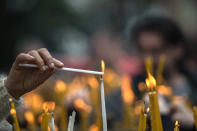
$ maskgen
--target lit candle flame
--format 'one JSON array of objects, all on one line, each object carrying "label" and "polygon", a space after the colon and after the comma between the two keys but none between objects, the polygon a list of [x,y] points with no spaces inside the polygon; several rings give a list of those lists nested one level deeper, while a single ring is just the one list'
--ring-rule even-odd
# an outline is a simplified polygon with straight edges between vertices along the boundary
[{"label": "lit candle flame", "polygon": [[131,88],[131,81],[129,76],[128,75],[124,75],[122,78],[122,84],[121,88],[123,100],[125,103],[132,103],[134,100],[134,94]]},{"label": "lit candle flame", "polygon": [[46,111],[47,113],[48,109],[51,113],[55,108],[55,102],[51,101],[47,101],[49,102],[44,102],[43,107],[44,111]]},{"label": "lit candle flame", "polygon": [[178,127],[179,126],[179,122],[177,120],[175,123],[175,127]]},{"label": "lit candle flame", "polygon": [[79,98],[74,101],[74,105],[77,109],[89,112],[91,112],[92,109],[91,106],[87,105],[81,98]]},{"label": "lit candle flame", "polygon": [[34,119],[33,113],[29,111],[27,112],[25,112],[24,116],[25,114],[25,119],[26,119],[28,123],[34,123],[35,120]]},{"label": "lit candle flame", "polygon": [[156,88],[156,82],[155,78],[150,74],[152,73],[148,73],[148,78],[146,78],[145,82],[146,80],[146,84],[149,89],[153,89]]},{"label": "lit candle flame", "polygon": [[55,90],[57,92],[64,92],[65,91],[67,86],[66,83],[60,80],[58,80],[56,81]]},{"label": "lit candle flame", "polygon": [[14,100],[11,98],[9,98],[9,102],[12,102]]},{"label": "lit candle flame", "polygon": [[149,113],[150,109],[149,106],[146,110],[146,113]]},{"label": "lit candle flame", "polygon": [[105,65],[104,60],[101,60],[101,67],[103,73],[105,70]]},{"label": "lit candle flame", "polygon": [[99,84],[96,78],[94,77],[90,77],[88,80],[88,84],[93,88],[97,88],[99,85]]},{"label": "lit candle flame", "polygon": [[99,131],[99,130],[98,126],[94,125],[91,125],[89,129],[89,131]]},{"label": "lit candle flame", "polygon": [[160,85],[159,87],[158,85],[158,92],[159,94],[167,96],[172,94],[172,92],[171,88],[168,87],[164,85]]},{"label": "lit candle flame", "polygon": [[24,99],[24,103],[25,107],[29,108],[33,110],[33,112],[37,112],[36,113],[40,112],[40,110],[44,109],[42,107],[43,103],[43,99],[39,94],[32,92],[27,94],[22,98]]},{"label": "lit candle flame", "polygon": [[16,110],[15,109],[11,109],[10,112],[10,114],[15,115],[16,115]]}]

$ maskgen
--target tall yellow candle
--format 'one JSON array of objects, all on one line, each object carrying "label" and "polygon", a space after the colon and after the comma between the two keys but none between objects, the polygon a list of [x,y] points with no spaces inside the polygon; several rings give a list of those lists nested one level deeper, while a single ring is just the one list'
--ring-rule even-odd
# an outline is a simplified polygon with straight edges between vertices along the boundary
[{"label": "tall yellow candle", "polygon": [[98,81],[95,77],[92,77],[88,78],[88,83],[91,88],[91,94],[90,92],[91,98],[91,99],[94,110],[95,126],[99,129],[97,130],[101,130],[102,128],[102,121],[101,112],[100,107],[101,109],[100,101],[101,100],[97,98],[101,97],[99,95],[99,87],[98,89],[99,85]]},{"label": "tall yellow candle", "polygon": [[134,100],[135,96],[134,97],[134,92],[132,91],[131,84],[131,79],[128,75],[124,75],[123,77],[122,75],[122,80],[121,91],[123,102],[124,102],[123,107],[123,124],[124,128],[130,129],[134,128],[134,127],[136,123],[135,124],[134,114],[134,110],[132,106],[132,104]]},{"label": "tall yellow candle", "polygon": [[149,112],[149,108],[147,108],[146,114],[144,110],[145,110],[145,105],[143,104],[140,114],[139,124],[138,127],[138,131],[146,131],[146,127],[147,113]]},{"label": "tall yellow candle", "polygon": [[88,131],[89,117],[89,115],[92,109],[92,107],[86,104],[82,99],[79,98],[74,101],[74,105],[80,112],[80,131]]},{"label": "tall yellow candle", "polygon": [[140,112],[140,115],[138,127],[138,131],[142,131],[142,127],[144,118],[144,107],[145,109],[144,103]]},{"label": "tall yellow candle", "polygon": [[68,117],[67,112],[67,107],[65,103],[64,105],[64,98],[67,92],[67,85],[64,81],[60,80],[57,80],[55,86],[54,91],[55,89],[55,98],[57,102],[58,105],[60,105],[60,130],[62,131],[66,131],[67,129],[67,115]]},{"label": "tall yellow candle", "polygon": [[14,108],[10,110],[11,115],[12,113],[14,124],[14,131],[20,131],[19,123],[18,122],[16,114],[16,110]]},{"label": "tall yellow candle", "polygon": [[145,60],[145,66],[147,74],[148,76],[148,73],[151,73],[152,75],[153,71],[153,58],[151,57],[147,57]]},{"label": "tall yellow candle", "polygon": [[16,112],[15,106],[13,101],[11,97],[9,100],[11,107],[10,114],[12,115],[14,123],[14,131],[20,131],[20,128],[17,117]]},{"label": "tall yellow candle", "polygon": [[157,70],[157,85],[161,85],[163,81],[162,73],[163,73],[164,66],[166,58],[165,55],[161,55],[159,59],[159,62]]},{"label": "tall yellow candle", "polygon": [[179,124],[177,120],[175,123],[174,131],[179,131]]},{"label": "tall yellow candle", "polygon": [[65,110],[66,107],[64,108],[61,107],[61,111],[60,109],[61,113],[60,120],[60,131],[67,131],[67,112]]},{"label": "tall yellow candle", "polygon": [[45,102],[43,105],[43,108],[44,112],[42,114],[42,118],[41,127],[41,131],[48,131],[48,124],[50,116],[50,113],[48,112],[48,108]]},{"label": "tall yellow candle", "polygon": [[32,112],[28,111],[27,113],[26,111],[24,115],[26,120],[27,120],[28,124],[28,130],[31,131],[37,131],[35,123],[35,119]]},{"label": "tall yellow candle", "polygon": [[153,76],[152,76],[149,72],[148,77],[146,80],[147,87],[149,88],[150,92],[148,93],[149,97],[150,106],[151,120],[151,125],[152,131],[163,131],[162,123],[160,113],[158,101],[158,98],[156,88],[156,81]]},{"label": "tall yellow candle", "polygon": [[195,105],[193,108],[193,113],[195,124],[195,125],[197,131],[197,107]]}]

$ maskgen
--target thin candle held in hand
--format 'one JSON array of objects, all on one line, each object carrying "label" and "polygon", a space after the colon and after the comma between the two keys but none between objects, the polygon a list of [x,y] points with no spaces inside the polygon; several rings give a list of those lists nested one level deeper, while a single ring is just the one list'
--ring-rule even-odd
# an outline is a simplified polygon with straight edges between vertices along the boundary
[{"label": "thin candle held in hand", "polygon": [[[66,71],[77,72],[91,74],[100,75],[104,75],[104,72],[93,71],[89,70],[78,69],[70,68],[62,67],[64,68],[58,68],[54,67],[58,70]],[[19,66],[24,67],[38,68],[38,66],[34,64],[19,64]],[[48,66],[45,67],[48,68]]]},{"label": "thin candle held in hand", "polygon": [[[100,80],[101,84],[101,90],[100,88],[101,94],[101,100],[102,114],[103,127],[103,131],[107,131],[107,119],[106,112],[105,101],[104,86],[103,78],[102,75]],[[105,66],[104,62],[102,59],[101,63],[102,71],[104,74]]]}]

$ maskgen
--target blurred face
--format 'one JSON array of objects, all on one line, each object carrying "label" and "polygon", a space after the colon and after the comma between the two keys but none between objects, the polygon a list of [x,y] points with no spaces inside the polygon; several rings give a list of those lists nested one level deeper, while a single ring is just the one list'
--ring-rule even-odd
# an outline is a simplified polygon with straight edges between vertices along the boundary
[{"label": "blurred face", "polygon": [[159,33],[146,31],[140,34],[137,41],[139,46],[139,47],[140,54],[143,60],[144,59],[147,57],[152,56],[154,60],[154,63],[157,64],[159,60],[160,55],[165,55],[167,60],[166,62],[168,66],[172,67],[176,61],[182,57],[183,57],[183,48],[180,46],[171,46],[167,45]]},{"label": "blurred face", "polygon": [[161,54],[164,54],[165,50],[164,43],[165,45],[164,41],[160,35],[160,34],[154,32],[150,32],[146,31],[148,32],[143,32],[139,35],[138,42],[140,48],[139,49],[141,54],[143,58],[145,58],[149,56],[152,56],[156,62]]}]

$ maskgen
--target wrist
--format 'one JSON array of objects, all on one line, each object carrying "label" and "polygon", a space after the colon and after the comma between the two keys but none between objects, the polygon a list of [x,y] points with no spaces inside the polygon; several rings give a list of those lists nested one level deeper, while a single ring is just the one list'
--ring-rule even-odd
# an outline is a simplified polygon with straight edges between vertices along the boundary
[{"label": "wrist", "polygon": [[12,86],[8,80],[6,78],[4,81],[4,85],[10,95],[16,99],[20,99],[18,98],[22,95],[19,95],[18,91],[15,90],[16,86]]}]

